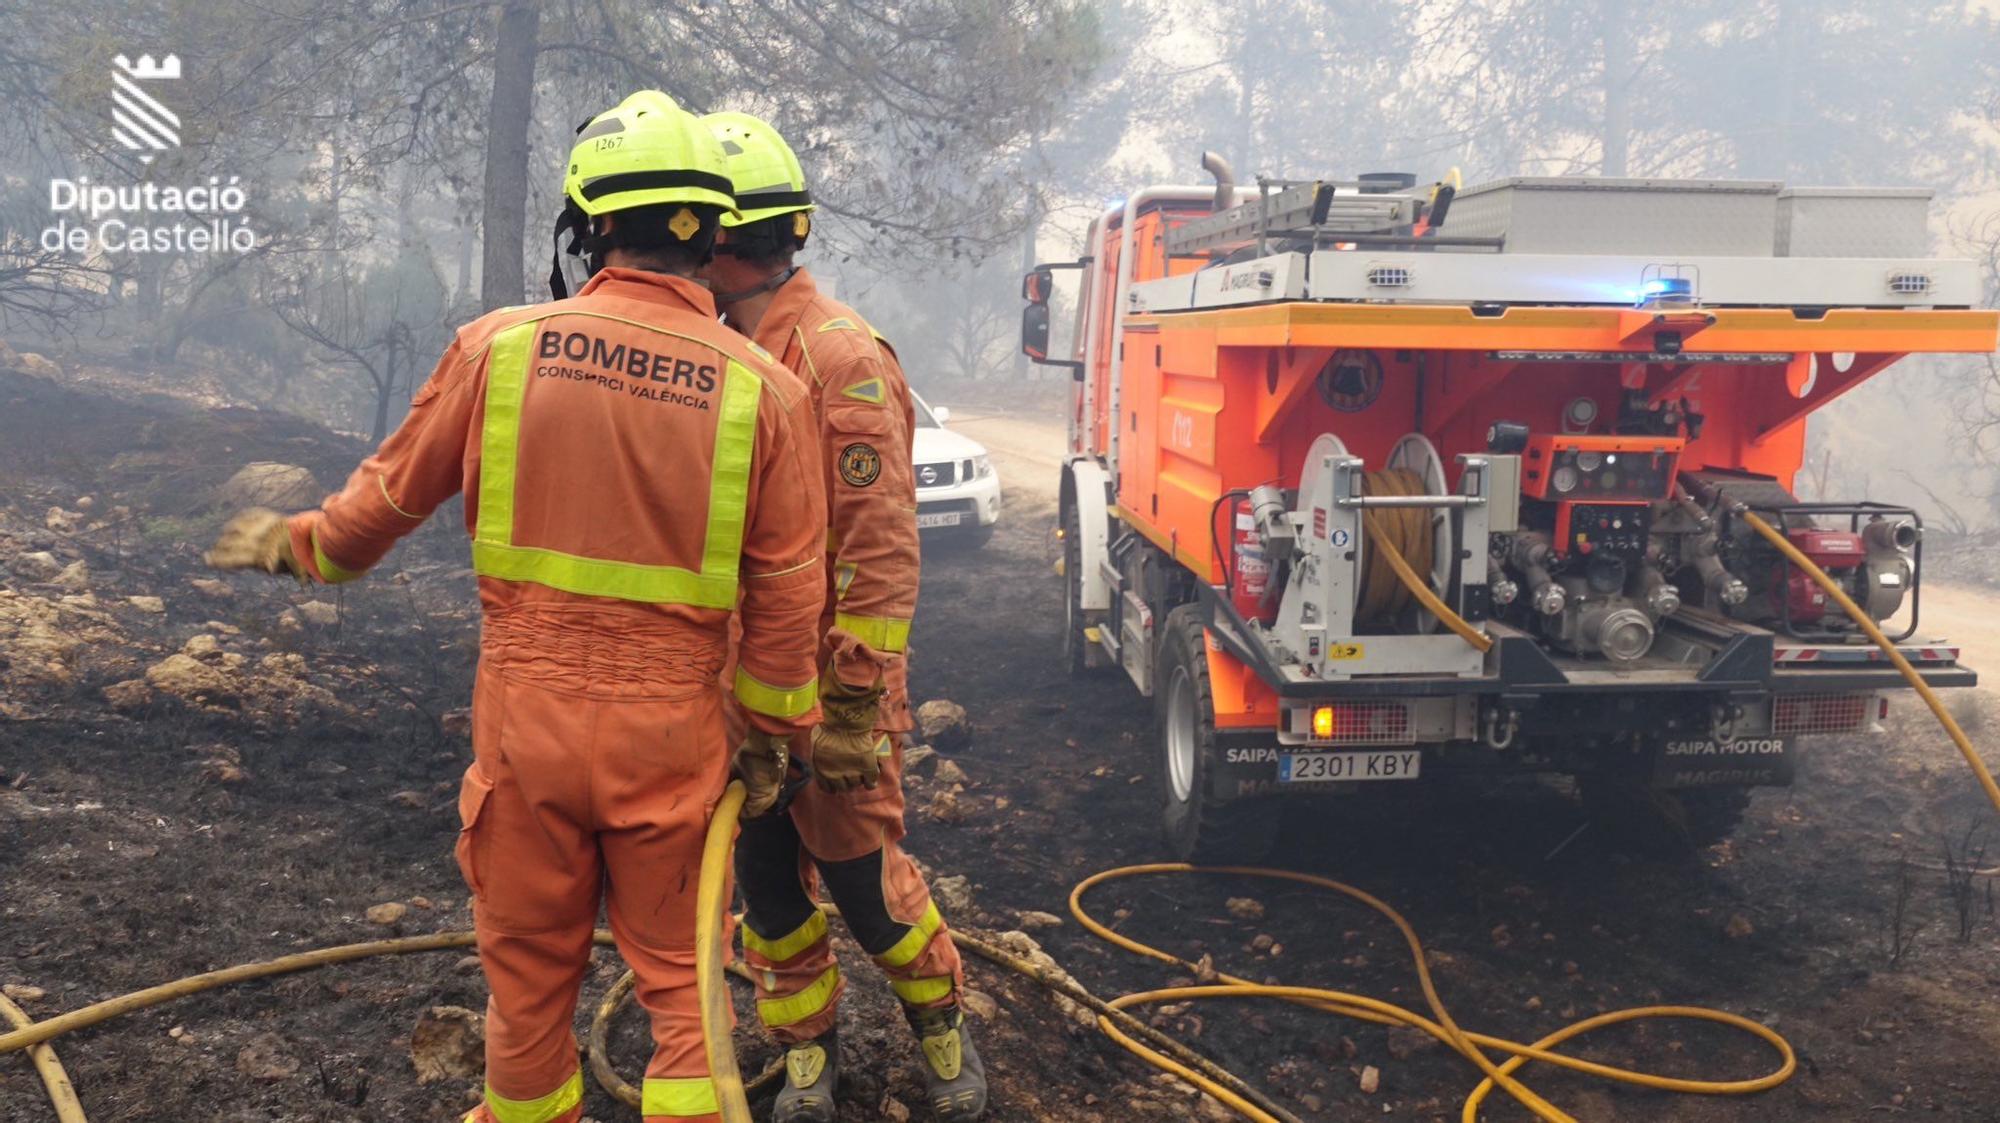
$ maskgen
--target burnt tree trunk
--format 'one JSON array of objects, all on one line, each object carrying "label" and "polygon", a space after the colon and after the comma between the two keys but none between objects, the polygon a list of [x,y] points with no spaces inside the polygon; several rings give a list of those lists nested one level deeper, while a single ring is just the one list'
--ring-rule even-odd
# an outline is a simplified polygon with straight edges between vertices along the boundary
[{"label": "burnt tree trunk", "polygon": [[528,140],[541,13],[538,0],[507,0],[498,17],[494,56],[494,82],[489,106],[484,186],[481,304],[486,310],[522,302],[526,294],[523,264],[528,186]]}]

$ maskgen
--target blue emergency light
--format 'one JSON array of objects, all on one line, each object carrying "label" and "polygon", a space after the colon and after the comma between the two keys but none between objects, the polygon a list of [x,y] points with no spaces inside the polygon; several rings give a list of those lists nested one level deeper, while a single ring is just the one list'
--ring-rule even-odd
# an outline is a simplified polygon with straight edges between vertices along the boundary
[{"label": "blue emergency light", "polygon": [[1690,277],[1654,277],[1643,282],[1638,303],[1641,307],[1658,303],[1687,303],[1693,300],[1693,283]]}]

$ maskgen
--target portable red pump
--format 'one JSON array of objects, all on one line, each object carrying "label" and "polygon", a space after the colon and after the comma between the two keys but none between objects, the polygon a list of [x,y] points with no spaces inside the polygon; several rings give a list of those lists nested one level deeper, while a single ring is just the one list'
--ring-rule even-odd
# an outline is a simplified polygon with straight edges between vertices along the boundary
[{"label": "portable red pump", "polygon": [[[1853,532],[1794,527],[1787,532],[1788,540],[1814,563],[1843,584],[1852,585],[1855,571],[1866,561],[1866,549],[1862,536]],[[1828,597],[1820,586],[1803,570],[1779,558],[1773,561],[1776,570],[1770,583],[1773,612],[1797,626],[1819,623],[1832,609]]]}]

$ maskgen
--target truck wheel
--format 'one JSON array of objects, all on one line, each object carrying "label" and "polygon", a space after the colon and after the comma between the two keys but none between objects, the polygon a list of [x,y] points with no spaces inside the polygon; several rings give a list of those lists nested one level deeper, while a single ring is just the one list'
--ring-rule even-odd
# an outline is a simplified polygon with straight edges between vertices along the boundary
[{"label": "truck wheel", "polygon": [[1731,837],[1747,810],[1750,792],[1747,788],[1721,787],[1663,790],[1623,777],[1589,775],[1578,777],[1578,789],[1593,828],[1623,848],[1661,856],[1683,855],[1706,848]]},{"label": "truck wheel", "polygon": [[1072,502],[1064,516],[1063,558],[1064,598],[1063,651],[1068,673],[1073,677],[1082,677],[1088,670],[1087,653],[1088,641],[1084,633],[1085,624],[1081,607],[1082,579],[1080,516],[1077,508]]},{"label": "truck wheel", "polygon": [[1158,771],[1163,830],[1170,849],[1181,860],[1211,864],[1239,864],[1259,862],[1269,854],[1278,835],[1280,820],[1272,800],[1256,798],[1227,800],[1213,792],[1212,773],[1217,753],[1213,709],[1204,633],[1196,606],[1188,605],[1174,609],[1166,619],[1157,666],[1155,701],[1156,733],[1161,755]]}]

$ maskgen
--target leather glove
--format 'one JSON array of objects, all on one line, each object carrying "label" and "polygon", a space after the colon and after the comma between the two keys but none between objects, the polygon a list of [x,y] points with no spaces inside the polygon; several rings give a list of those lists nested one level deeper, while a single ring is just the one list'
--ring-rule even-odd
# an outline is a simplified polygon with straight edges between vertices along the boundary
[{"label": "leather glove", "polygon": [[827,792],[841,792],[859,788],[874,788],[880,772],[879,753],[885,738],[876,732],[883,689],[879,683],[868,687],[853,687],[828,678],[821,692],[822,721],[812,732],[814,775],[820,787]]},{"label": "leather glove", "polygon": [[287,574],[303,582],[308,577],[292,552],[289,528],[283,515],[267,508],[251,508],[236,514],[224,526],[214,546],[203,555],[204,564],[220,570],[258,570],[272,574]]},{"label": "leather glove", "polygon": [[744,818],[757,818],[783,809],[799,785],[786,783],[791,763],[788,749],[789,735],[767,733],[753,728],[736,750],[732,763],[732,773],[745,784],[746,800],[740,815]]}]

